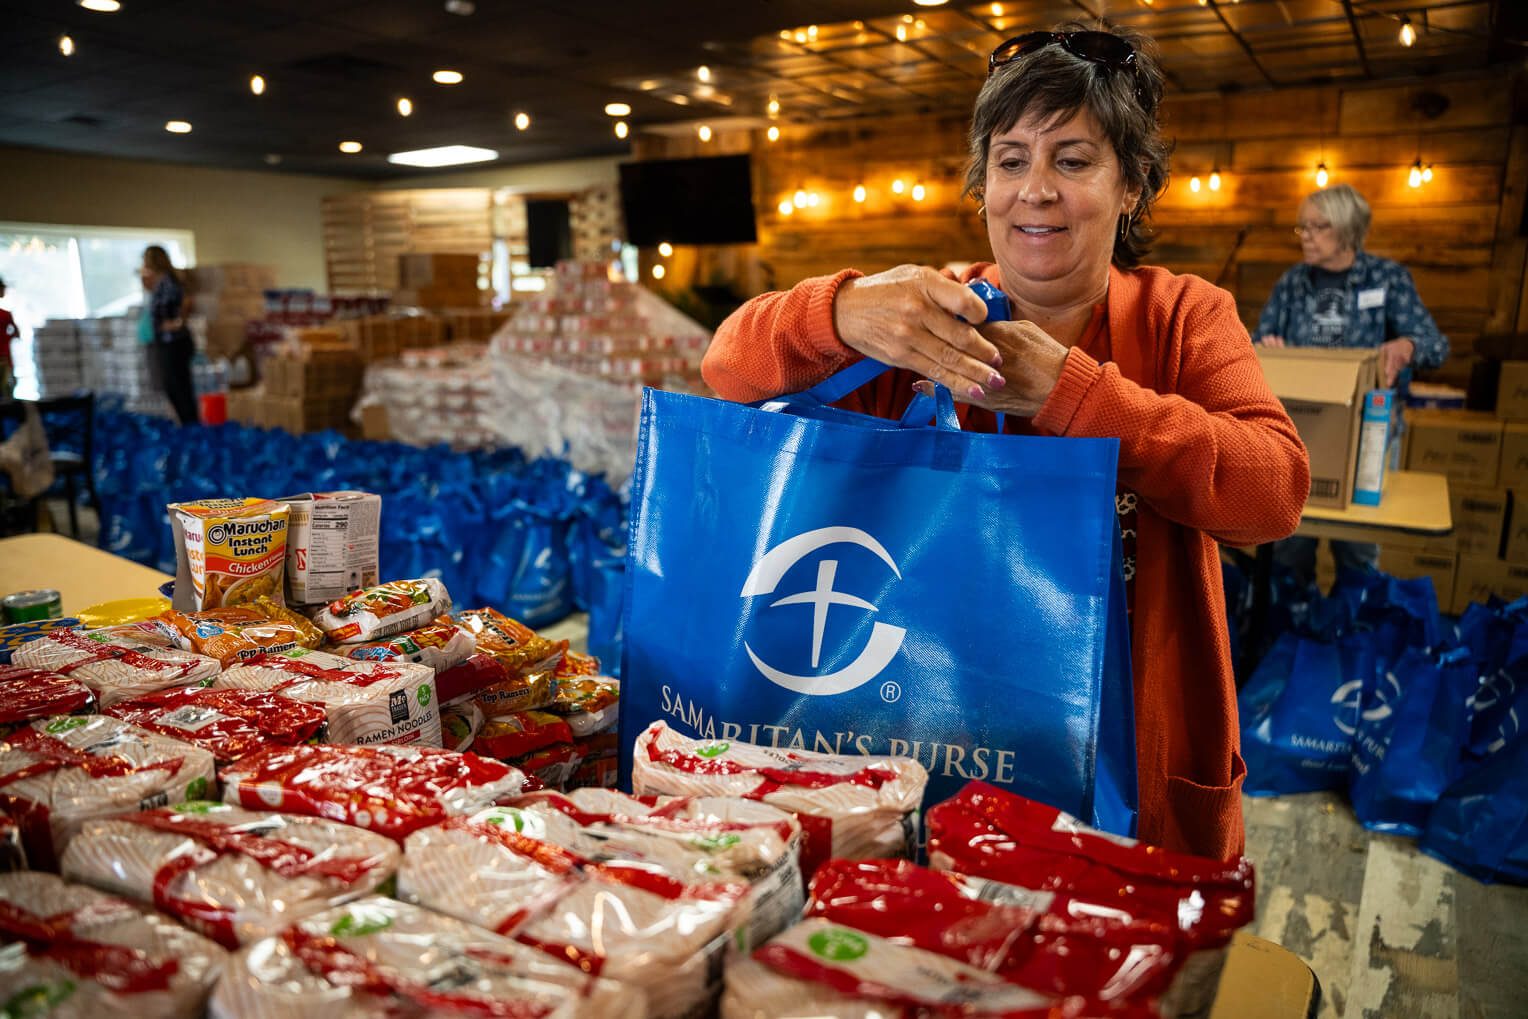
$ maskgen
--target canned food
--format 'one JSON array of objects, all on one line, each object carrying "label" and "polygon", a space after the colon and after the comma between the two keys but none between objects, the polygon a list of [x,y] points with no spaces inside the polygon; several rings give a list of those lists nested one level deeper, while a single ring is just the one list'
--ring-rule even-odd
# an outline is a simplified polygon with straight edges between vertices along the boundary
[{"label": "canned food", "polygon": [[63,614],[60,594],[57,590],[47,589],[14,592],[0,600],[0,608],[7,623],[17,623],[61,618]]}]

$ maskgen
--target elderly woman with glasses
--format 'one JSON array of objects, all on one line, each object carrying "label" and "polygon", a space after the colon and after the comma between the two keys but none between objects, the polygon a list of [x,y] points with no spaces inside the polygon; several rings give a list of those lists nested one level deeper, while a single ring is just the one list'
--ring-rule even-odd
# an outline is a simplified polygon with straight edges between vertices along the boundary
[{"label": "elderly woman with glasses", "polygon": [[[1295,231],[1302,249],[1303,261],[1286,272],[1275,286],[1257,324],[1257,342],[1266,346],[1377,347],[1384,385],[1406,384],[1411,368],[1436,368],[1448,357],[1449,343],[1421,302],[1409,272],[1399,263],[1364,252],[1363,245],[1371,221],[1370,207],[1360,193],[1347,184],[1340,184],[1311,193],[1299,206]],[[1315,579],[1316,539],[1297,536],[1279,544],[1275,558],[1307,584]],[[1379,547],[1373,543],[1332,541],[1333,558],[1339,570],[1359,570],[1378,567]]]},{"label": "elderly woman with glasses", "polygon": [[[1305,450],[1283,407],[1267,388],[1231,295],[1200,279],[1140,265],[1148,243],[1144,222],[1169,173],[1157,116],[1164,76],[1139,35],[1069,25],[1012,39],[994,52],[970,124],[967,190],[982,204],[994,262],[973,264],[957,281],[927,267],[905,265],[869,276],[849,269],[750,300],[720,327],[703,365],[706,380],[725,398],[750,402],[806,388],[865,356],[895,367],[840,404],[850,410],[897,417],[925,379],[941,382],[956,394],[966,430],[1120,440],[1118,509],[1126,545],[1126,578],[1131,617],[1141,838],[1172,848],[1219,856],[1237,854],[1244,844],[1239,790],[1244,778],[1217,541],[1240,545],[1270,541],[1294,531],[1310,484]],[[1009,299],[1013,321],[987,323],[985,303],[963,284],[980,279],[999,287]]]}]

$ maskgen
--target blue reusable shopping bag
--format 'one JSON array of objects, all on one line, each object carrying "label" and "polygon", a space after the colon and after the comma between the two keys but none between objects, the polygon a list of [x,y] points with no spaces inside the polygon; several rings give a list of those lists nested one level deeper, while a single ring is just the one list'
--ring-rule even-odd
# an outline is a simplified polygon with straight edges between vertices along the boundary
[{"label": "blue reusable shopping bag", "polygon": [[1445,791],[1433,807],[1420,843],[1422,851],[1454,866],[1482,881],[1528,884],[1528,734],[1520,734],[1493,753],[1484,764],[1468,772]]},{"label": "blue reusable shopping bag", "polygon": [[756,407],[652,390],[645,391],[631,501],[624,609],[622,783],[629,782],[633,738],[655,719],[693,736],[845,754],[896,754],[917,758],[931,773],[926,804],[948,798],[969,779],[980,778],[1052,804],[1113,833],[1133,832],[1137,801],[1130,659],[1114,502],[1118,441],[961,433],[947,389],[915,401],[901,422],[865,416],[827,406],[886,368],[862,361],[812,390]]}]

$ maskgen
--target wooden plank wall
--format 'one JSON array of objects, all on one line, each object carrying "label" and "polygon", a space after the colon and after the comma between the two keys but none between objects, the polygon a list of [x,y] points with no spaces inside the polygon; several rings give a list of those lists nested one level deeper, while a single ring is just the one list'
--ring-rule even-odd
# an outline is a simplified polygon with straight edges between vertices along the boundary
[{"label": "wooden plank wall", "polygon": [[[1164,107],[1167,133],[1176,140],[1173,178],[1153,217],[1158,239],[1154,263],[1219,280],[1234,293],[1250,329],[1277,277],[1300,257],[1292,229],[1299,200],[1315,189],[1314,166],[1324,158],[1334,182],[1349,182],[1367,197],[1375,212],[1367,249],[1404,262],[1413,273],[1423,298],[1458,351],[1466,354],[1479,333],[1528,331],[1528,288],[1524,284],[1523,192],[1528,180],[1528,105],[1523,100],[1525,74],[1495,73],[1384,84],[1350,84],[1246,94],[1171,96]],[[789,286],[801,278],[850,266],[873,272],[905,261],[938,264],[991,257],[974,201],[960,199],[967,122],[965,116],[927,116],[782,128],[782,139],[770,144],[761,131],[724,134],[705,146],[692,136],[643,137],[636,150],[639,159],[753,151],[760,242],[746,252],[705,248],[676,255],[661,287],[677,290],[694,281],[714,282],[719,267],[754,260],[758,266],[733,270],[741,288],[751,291]],[[820,205],[782,216],[778,204],[799,188],[822,195]],[[1419,190],[1408,187],[1407,172],[1418,153],[1434,167],[1434,179]],[[1207,174],[1218,163],[1224,177],[1222,190],[1190,192],[1190,176]],[[891,194],[890,182],[899,178],[928,188],[922,203]],[[1416,109],[1427,93],[1447,99],[1447,109],[1430,119]],[[862,205],[850,193],[859,182],[870,192]]]},{"label": "wooden plank wall", "polygon": [[490,249],[492,237],[491,191],[484,188],[462,188],[356,192],[326,197],[321,203],[329,290],[334,294],[385,293],[398,289],[398,255],[409,252],[444,253],[484,253]]}]

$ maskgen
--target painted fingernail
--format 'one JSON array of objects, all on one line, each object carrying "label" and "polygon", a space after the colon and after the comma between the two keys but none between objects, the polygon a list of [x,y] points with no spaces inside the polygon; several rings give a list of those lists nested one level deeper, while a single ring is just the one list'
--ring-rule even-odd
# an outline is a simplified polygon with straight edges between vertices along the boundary
[{"label": "painted fingernail", "polygon": [[1003,363],[1002,355],[998,353],[990,360],[989,364],[994,368],[1001,368]]},{"label": "painted fingernail", "polygon": [[992,373],[989,378],[987,384],[988,388],[993,389],[1001,389],[1006,385],[1006,381],[1004,377],[996,373]]},{"label": "painted fingernail", "polygon": [[971,398],[977,400],[985,399],[986,394],[980,386],[971,386],[968,392]]}]

